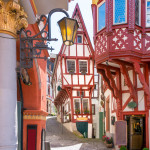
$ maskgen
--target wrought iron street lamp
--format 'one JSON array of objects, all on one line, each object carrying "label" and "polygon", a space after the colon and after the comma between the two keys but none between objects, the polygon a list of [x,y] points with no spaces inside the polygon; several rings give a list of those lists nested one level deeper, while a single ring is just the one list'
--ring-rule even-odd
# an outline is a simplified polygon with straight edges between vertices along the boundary
[{"label": "wrought iron street lamp", "polygon": [[65,17],[59,21],[58,22],[58,23],[60,27],[62,37],[63,41],[64,44],[67,45],[73,45],[75,40],[76,33],[78,28],[78,24],[76,20]]},{"label": "wrought iron street lamp", "polygon": [[[67,12],[65,10],[57,8],[58,9],[55,9],[51,10],[47,17],[44,15],[41,16],[39,20],[39,22],[46,20],[46,22],[42,30],[37,34],[33,36],[31,36],[32,34],[30,30],[25,31],[25,30],[22,29],[20,32],[20,68],[24,68],[28,69],[33,67],[33,59],[35,58],[46,59],[46,57],[41,57],[41,51],[44,50],[54,50],[51,46],[51,48],[46,44],[45,44],[48,40],[48,42],[52,41],[56,41],[59,39],[53,38],[51,36],[51,17],[53,13],[57,12],[61,12],[65,14],[67,16],[65,17],[59,21],[58,22],[60,28],[63,41],[64,44],[66,45],[70,45],[74,44],[74,42],[76,35],[77,30],[79,26],[76,20],[69,18],[69,16]],[[48,31],[46,31],[46,27],[48,26]],[[44,34],[44,38],[43,36]],[[25,36],[22,36],[23,35]]]}]

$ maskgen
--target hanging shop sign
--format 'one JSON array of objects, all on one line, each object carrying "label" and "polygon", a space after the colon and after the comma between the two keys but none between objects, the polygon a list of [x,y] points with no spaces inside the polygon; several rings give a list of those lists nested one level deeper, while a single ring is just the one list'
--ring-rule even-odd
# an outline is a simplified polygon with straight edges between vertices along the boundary
[{"label": "hanging shop sign", "polygon": [[128,107],[131,108],[136,108],[137,106],[136,102],[132,101],[133,102],[128,103]]},{"label": "hanging shop sign", "polygon": [[62,88],[59,86],[57,88],[58,91],[61,91]]}]

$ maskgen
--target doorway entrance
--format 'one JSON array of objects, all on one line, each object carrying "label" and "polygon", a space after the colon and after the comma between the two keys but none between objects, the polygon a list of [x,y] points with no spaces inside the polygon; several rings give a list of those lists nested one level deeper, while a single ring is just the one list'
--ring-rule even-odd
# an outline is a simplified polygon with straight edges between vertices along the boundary
[{"label": "doorway entrance", "polygon": [[132,150],[142,150],[142,147],[143,149],[146,145],[146,136],[145,132],[146,134],[145,129],[145,116],[141,115],[133,115],[131,116],[125,116],[125,120],[127,121],[127,139],[128,137],[127,141],[128,145],[127,143],[127,149]]}]

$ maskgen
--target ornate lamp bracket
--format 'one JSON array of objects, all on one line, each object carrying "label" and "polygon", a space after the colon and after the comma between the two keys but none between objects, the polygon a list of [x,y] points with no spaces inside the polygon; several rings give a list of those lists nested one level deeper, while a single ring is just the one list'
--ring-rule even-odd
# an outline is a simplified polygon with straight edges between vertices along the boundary
[{"label": "ornate lamp bracket", "polygon": [[[65,10],[58,8],[51,10],[49,14],[48,13],[48,17],[42,14],[38,22],[45,22],[45,24],[43,28],[38,34],[34,35],[31,34],[33,33],[29,30],[23,30],[22,28],[19,34],[20,38],[20,68],[22,68],[29,69],[33,67],[33,60],[34,58],[43,59],[47,59],[45,55],[45,57],[41,56],[42,49],[43,50],[54,50],[53,48],[48,46],[48,43],[51,41],[55,41],[59,40],[55,38],[51,38],[51,18],[52,14],[56,12],[60,12],[64,13],[68,18],[69,16],[68,14]],[[48,31],[46,30],[48,27]]]}]

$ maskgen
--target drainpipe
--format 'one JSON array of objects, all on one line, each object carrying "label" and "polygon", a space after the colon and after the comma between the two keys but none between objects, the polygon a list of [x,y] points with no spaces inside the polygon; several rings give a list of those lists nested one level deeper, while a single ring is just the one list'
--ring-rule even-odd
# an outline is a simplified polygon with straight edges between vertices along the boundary
[{"label": "drainpipe", "polygon": [[19,90],[20,95],[21,107],[21,150],[23,150],[23,95],[21,83],[20,77],[20,73],[17,73],[18,80]]}]

